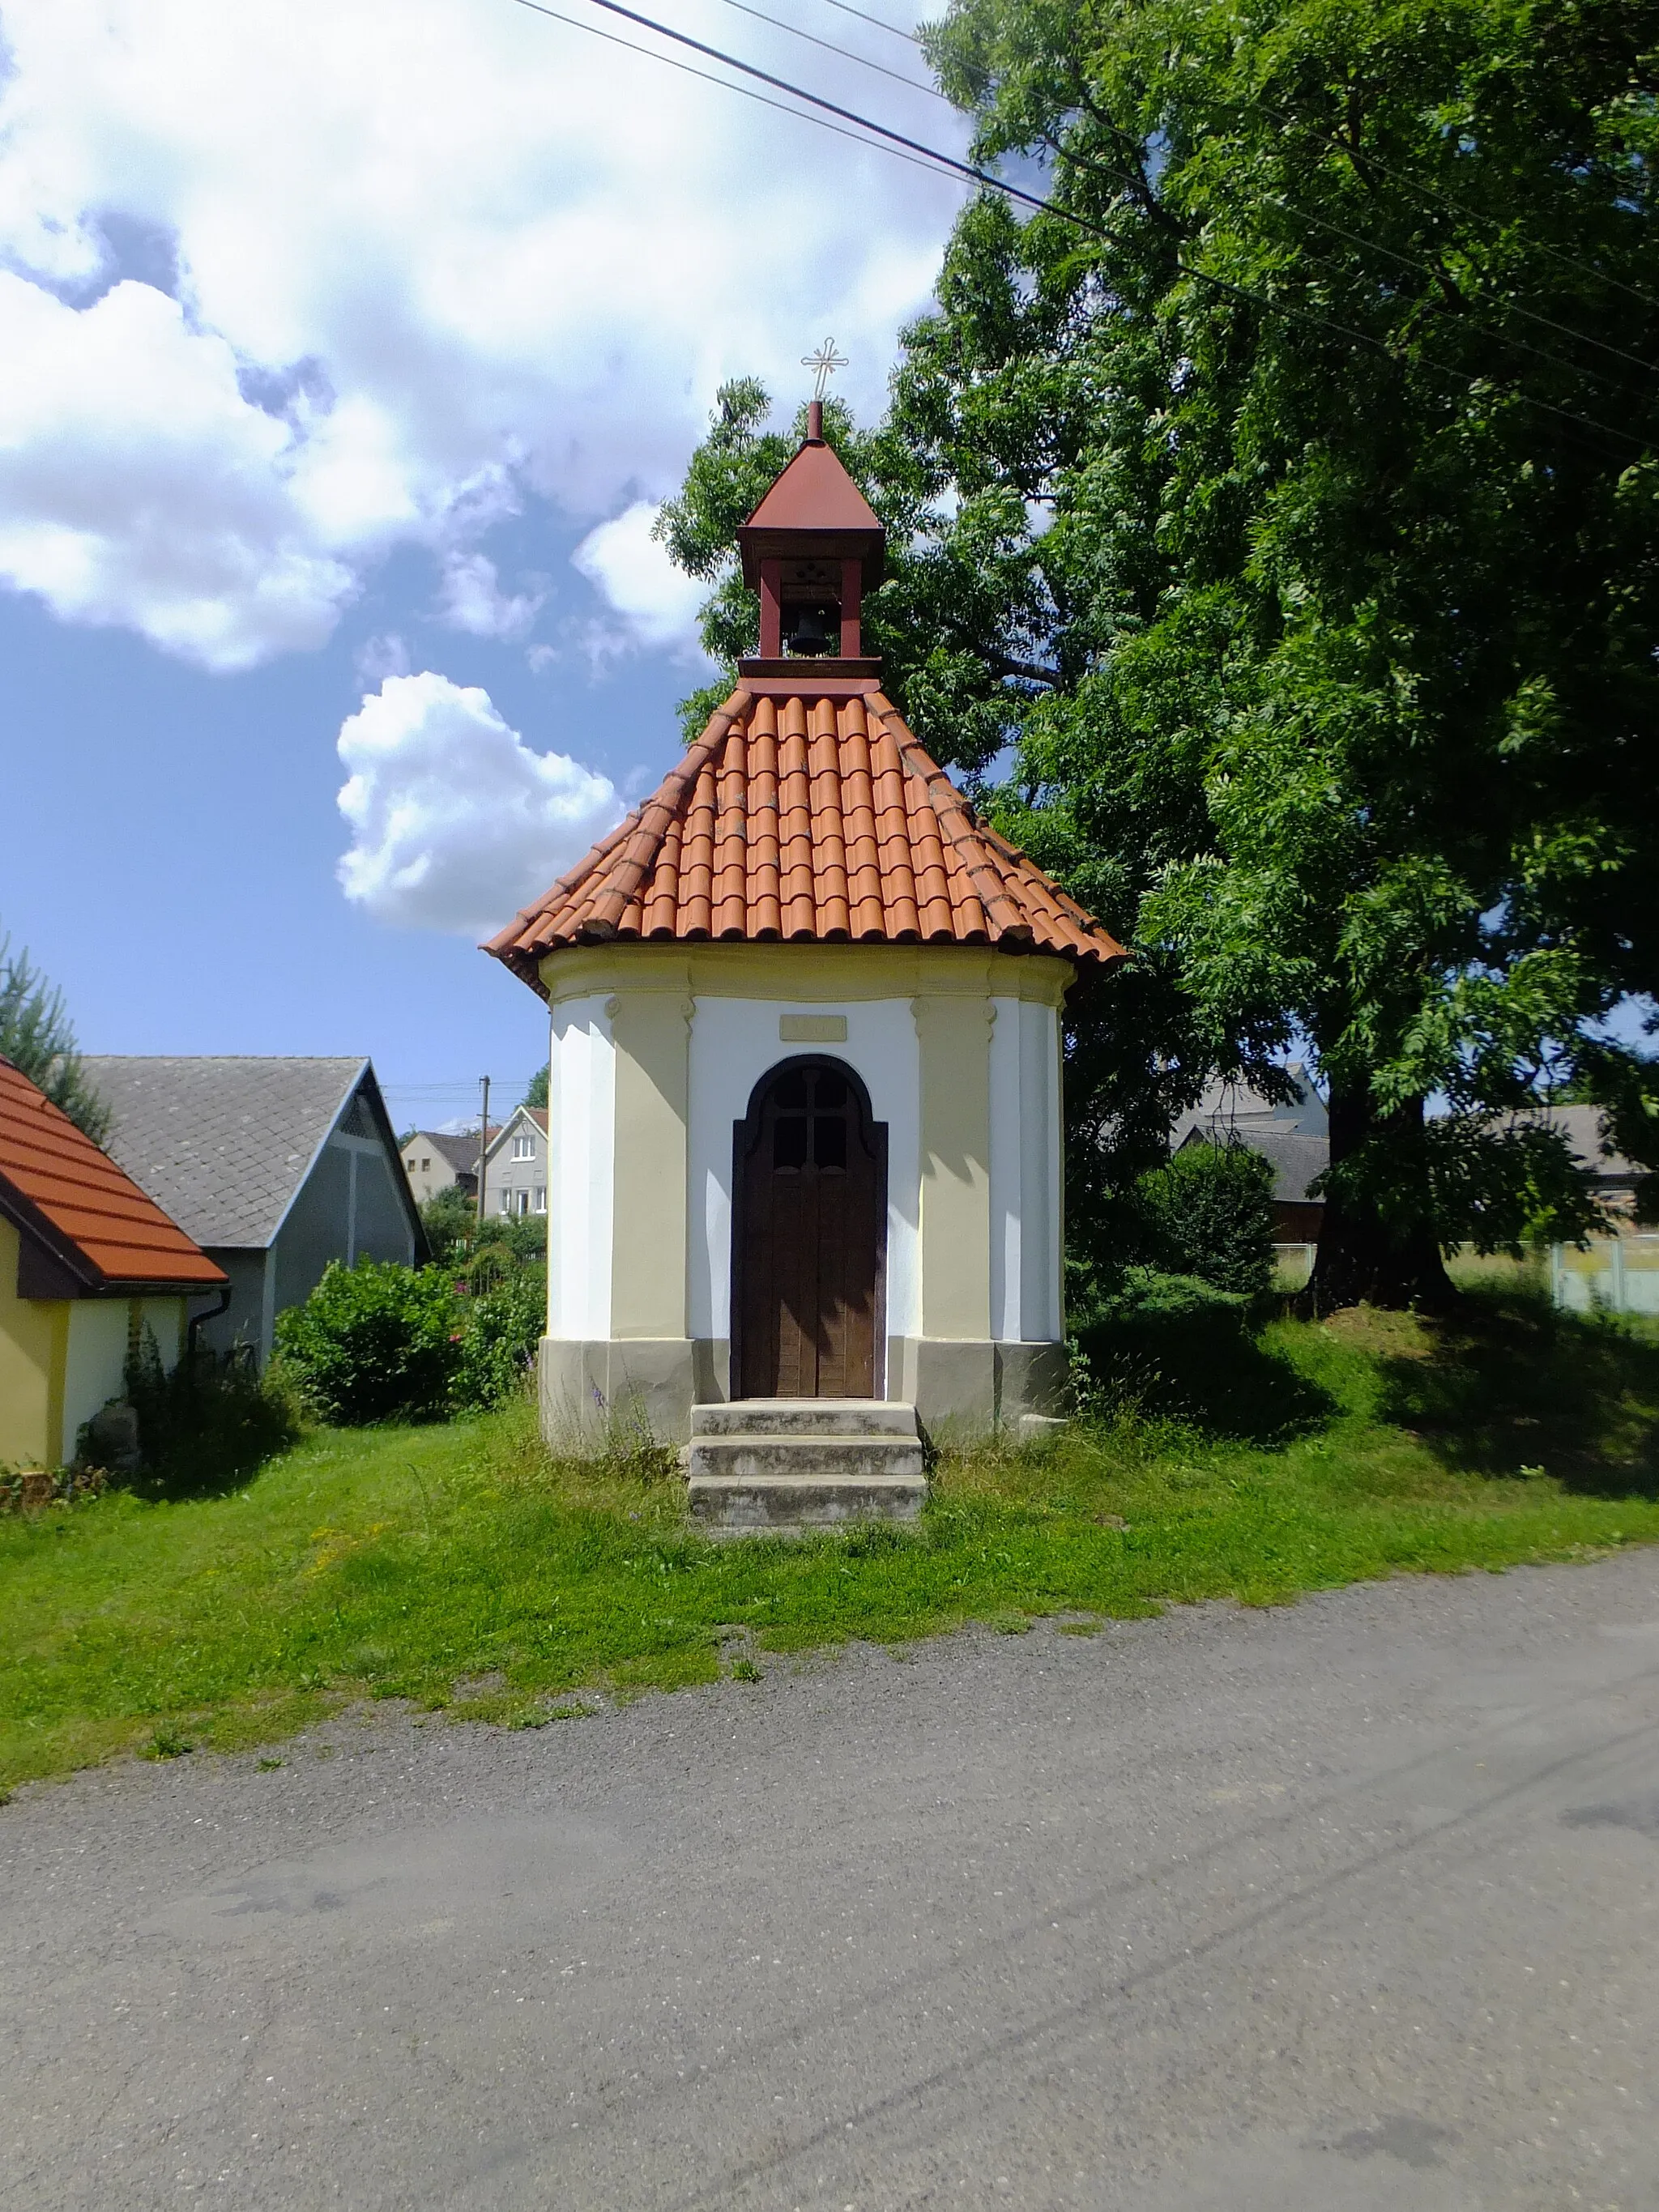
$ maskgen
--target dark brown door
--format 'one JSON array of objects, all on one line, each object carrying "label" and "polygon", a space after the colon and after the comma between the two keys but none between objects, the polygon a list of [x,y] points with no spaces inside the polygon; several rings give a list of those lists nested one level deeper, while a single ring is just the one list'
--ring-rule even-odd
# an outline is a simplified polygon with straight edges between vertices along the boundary
[{"label": "dark brown door", "polygon": [[785,1063],[758,1086],[746,1120],[736,1125],[733,1259],[733,1392],[744,1397],[875,1397],[882,1386],[882,1272],[885,1219],[885,1125],[872,1121],[861,1084],[840,1064],[817,1059]]}]

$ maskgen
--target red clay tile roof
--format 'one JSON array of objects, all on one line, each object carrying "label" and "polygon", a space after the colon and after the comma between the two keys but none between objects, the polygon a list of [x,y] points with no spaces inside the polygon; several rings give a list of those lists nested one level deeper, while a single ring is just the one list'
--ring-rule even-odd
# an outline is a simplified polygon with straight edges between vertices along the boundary
[{"label": "red clay tile roof", "polygon": [[814,698],[809,687],[795,696],[736,690],[652,797],[484,948],[539,990],[538,961],[554,949],[611,939],[957,944],[1064,955],[1079,962],[1115,963],[1124,948],[1017,849],[981,823],[879,690],[842,698]]},{"label": "red clay tile roof", "polygon": [[191,1239],[15,1066],[0,1058],[0,1198],[10,1201],[5,1210],[64,1261],[89,1289],[124,1286],[198,1290],[222,1285],[228,1279]]}]

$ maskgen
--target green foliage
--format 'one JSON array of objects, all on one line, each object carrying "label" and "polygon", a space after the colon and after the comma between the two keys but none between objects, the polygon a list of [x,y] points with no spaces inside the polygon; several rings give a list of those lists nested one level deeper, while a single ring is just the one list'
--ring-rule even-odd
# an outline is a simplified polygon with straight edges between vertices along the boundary
[{"label": "green foliage", "polygon": [[538,1346],[546,1330],[547,1292],[545,1267],[532,1264],[520,1267],[496,1288],[472,1298],[467,1307],[460,1336],[459,1358],[451,1386],[452,1404],[462,1410],[486,1409],[501,1405],[522,1389]]},{"label": "green foliage", "polygon": [[[546,1214],[528,1213],[497,1218],[492,1228],[504,1231],[507,1246],[520,1266],[527,1266],[544,1261],[547,1249],[548,1221]],[[489,1241],[488,1231],[481,1241]]]},{"label": "green foliage", "polygon": [[460,1289],[478,1295],[500,1288],[523,1268],[545,1265],[547,1217],[532,1215],[490,1215],[475,1227],[465,1247],[456,1253],[453,1262],[459,1272]]},{"label": "green foliage", "polygon": [[164,1726],[156,1729],[140,1752],[140,1756],[158,1760],[165,1760],[188,1755],[196,1749],[195,1742],[174,1727]]},{"label": "green foliage", "polygon": [[[1659,1536],[1659,1335],[1640,1326],[1575,1318],[1524,1298],[1475,1294],[1452,1326],[1360,1311],[1325,1325],[1285,1320],[1243,1334],[1279,1383],[1309,1392],[1313,1410],[1270,1439],[1202,1395],[1183,1425],[1157,1399],[1139,1413],[1112,1406],[1047,1446],[943,1455],[921,1525],[796,1540],[716,1544],[690,1531],[673,1466],[604,1468],[548,1454],[523,1401],[475,1422],[312,1434],[235,1495],[154,1504],[117,1492],[45,1512],[0,1516],[0,1786],[168,1740],[216,1751],[270,1744],[366,1693],[510,1725],[579,1717],[576,1692],[715,1681],[740,1624],[750,1660],[859,1637],[902,1643],[973,1620],[1011,1626],[1040,1614],[1133,1617],[1169,1603],[1231,1596],[1261,1604],[1367,1577],[1568,1559]],[[1149,1285],[1142,1302],[1239,1314],[1243,1302]]]},{"label": "green foliage", "polygon": [[1197,1277],[1223,1291],[1252,1296],[1268,1290],[1273,1272],[1273,1167],[1263,1157],[1243,1146],[1192,1142],[1177,1150],[1166,1166],[1142,1176],[1138,1186],[1155,1262],[1175,1276]]},{"label": "green foliage", "polygon": [[477,1205],[458,1184],[452,1184],[433,1194],[419,1209],[433,1260],[440,1267],[451,1267],[470,1246],[477,1230]]},{"label": "green foliage", "polygon": [[[1312,1052],[1329,1095],[1333,1164],[1315,1293],[1320,1305],[1443,1296],[1443,1243],[1508,1249],[1536,1222],[1587,1220],[1585,1179],[1547,1133],[1516,1139],[1505,1115],[1564,1083],[1610,1109],[1620,1148],[1659,1166],[1654,1067],[1607,1038],[1603,1018],[1659,974],[1659,800],[1647,761],[1659,700],[1659,380],[1654,373],[1655,0],[1540,9],[1527,0],[1363,7],[1281,0],[1245,14],[1217,0],[1134,0],[1104,12],[1033,0],[958,0],[923,40],[949,93],[975,118],[976,157],[1038,160],[1061,212],[1025,218],[987,194],[958,220],[929,313],[906,332],[886,422],[868,432],[835,415],[828,431],[895,537],[871,625],[898,700],[940,759],[981,775],[1004,740],[1018,741],[1015,772],[992,797],[999,823],[1137,950],[1133,965],[1067,1007],[1068,1233],[1105,1263],[1170,1121],[1213,1068],[1260,1075],[1288,1045]],[[792,442],[764,433],[765,393],[736,383],[662,526],[677,560],[716,584],[705,635],[722,659],[752,636],[752,611],[729,560],[732,527]]]},{"label": "green foliage", "polygon": [[520,1103],[526,1107],[546,1111],[549,1103],[550,1070],[548,1064],[544,1063],[538,1067],[531,1078]]},{"label": "green foliage", "polygon": [[140,1466],[123,1480],[148,1496],[173,1498],[210,1495],[236,1487],[273,1456],[291,1447],[302,1431],[301,1407],[282,1375],[261,1376],[248,1359],[236,1353],[221,1355],[201,1345],[187,1350],[170,1371],[164,1370],[154,1334],[147,1328],[125,1368],[124,1395],[137,1413]]},{"label": "green foliage", "polygon": [[61,991],[52,986],[31,963],[26,948],[12,952],[9,937],[0,936],[0,1054],[11,1062],[96,1144],[105,1146],[108,1134],[111,1112],[88,1081]]},{"label": "green foliage", "polygon": [[436,1264],[418,1273],[397,1265],[364,1261],[349,1271],[333,1264],[305,1304],[278,1316],[278,1347],[307,1403],[331,1421],[356,1424],[395,1418],[440,1419],[448,1413],[492,1408],[520,1391],[546,1323],[545,1220],[493,1217],[479,1225],[470,1206],[445,1191],[422,1209]]},{"label": "green foliage", "polygon": [[351,1269],[332,1261],[306,1302],[277,1316],[276,1346],[307,1405],[324,1419],[345,1424],[372,1423],[392,1419],[431,1419],[444,1416],[460,1358],[461,1328],[453,1285],[439,1268],[415,1271],[399,1264],[364,1259]]}]

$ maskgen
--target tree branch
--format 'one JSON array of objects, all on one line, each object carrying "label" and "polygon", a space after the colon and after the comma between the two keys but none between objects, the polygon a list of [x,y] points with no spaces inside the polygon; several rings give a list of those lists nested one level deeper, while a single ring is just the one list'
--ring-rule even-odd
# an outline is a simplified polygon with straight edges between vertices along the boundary
[{"label": "tree branch", "polygon": [[986,657],[990,665],[1000,675],[1014,677],[1052,687],[1062,681],[1061,671],[997,653],[989,653]]}]

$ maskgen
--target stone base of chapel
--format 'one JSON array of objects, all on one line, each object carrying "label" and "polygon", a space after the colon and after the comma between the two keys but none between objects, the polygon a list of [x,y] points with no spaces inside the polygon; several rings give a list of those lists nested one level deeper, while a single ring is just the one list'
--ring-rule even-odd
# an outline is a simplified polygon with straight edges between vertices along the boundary
[{"label": "stone base of chapel", "polygon": [[[553,1448],[591,1451],[636,1440],[677,1445],[690,1440],[692,1405],[726,1402],[731,1395],[729,1344],[726,1340],[695,1339],[579,1340],[544,1338],[540,1344],[538,1370],[542,1430]],[[1062,1413],[1068,1371],[1065,1344],[894,1337],[888,1339],[884,1399],[914,1406],[922,1431],[934,1441],[963,1440],[1051,1419]]]}]

